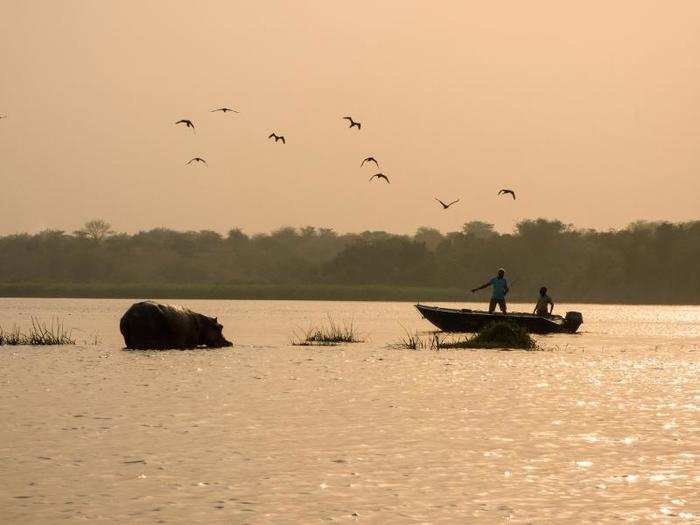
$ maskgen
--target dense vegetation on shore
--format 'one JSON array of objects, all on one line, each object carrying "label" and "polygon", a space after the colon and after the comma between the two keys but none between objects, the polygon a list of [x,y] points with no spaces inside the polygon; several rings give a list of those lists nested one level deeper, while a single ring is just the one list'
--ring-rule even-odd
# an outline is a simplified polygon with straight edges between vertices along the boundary
[{"label": "dense vegetation on shore", "polygon": [[[282,228],[271,233],[249,236],[237,228],[224,235],[211,231],[186,232],[158,229],[132,234],[112,233],[107,223],[98,220],[87,223],[84,228],[71,234],[54,230],[0,237],[0,295],[7,296],[285,298],[331,299],[464,300],[465,291],[488,280],[499,266],[504,266],[513,284],[511,299],[534,300],[539,286],[547,285],[556,300],[579,301],[661,303],[700,303],[700,273],[696,271],[700,257],[700,221],[681,223],[634,223],[625,229],[610,231],[581,230],[557,221],[540,219],[520,221],[512,234],[497,233],[490,224],[476,221],[465,224],[462,231],[443,234],[431,228],[421,228],[413,235],[399,235],[383,232],[340,234],[326,228]],[[487,291],[473,298],[485,301]]]}]

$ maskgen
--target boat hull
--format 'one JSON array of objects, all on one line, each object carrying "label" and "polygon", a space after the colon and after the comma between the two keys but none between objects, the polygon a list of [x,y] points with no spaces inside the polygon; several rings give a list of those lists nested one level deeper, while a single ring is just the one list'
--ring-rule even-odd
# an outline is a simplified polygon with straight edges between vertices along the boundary
[{"label": "boat hull", "polygon": [[447,332],[475,332],[494,321],[507,321],[521,326],[531,333],[543,334],[552,333],[575,333],[582,322],[582,315],[577,312],[567,312],[567,317],[555,316],[544,317],[525,313],[511,313],[507,314],[491,313],[476,310],[447,308],[417,304],[416,307],[423,317],[440,329]]}]

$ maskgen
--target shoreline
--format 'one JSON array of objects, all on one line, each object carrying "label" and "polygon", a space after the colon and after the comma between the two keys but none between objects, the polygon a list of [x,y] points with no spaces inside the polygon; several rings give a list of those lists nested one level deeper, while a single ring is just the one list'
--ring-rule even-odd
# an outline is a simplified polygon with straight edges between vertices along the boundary
[{"label": "shoreline", "polygon": [[[51,298],[136,299],[143,298],[176,299],[264,300],[358,301],[441,302],[456,302],[480,304],[488,304],[488,294],[472,295],[467,291],[451,288],[373,285],[265,284],[131,284],[98,283],[92,284],[69,283],[51,284],[29,283],[0,283],[0,298]],[[592,294],[588,297],[556,296],[557,302],[616,305],[662,305],[695,306],[700,302],[682,302],[658,298],[643,300],[636,298],[602,297]],[[508,302],[521,303],[534,302],[535,293],[528,295],[512,293]]]}]

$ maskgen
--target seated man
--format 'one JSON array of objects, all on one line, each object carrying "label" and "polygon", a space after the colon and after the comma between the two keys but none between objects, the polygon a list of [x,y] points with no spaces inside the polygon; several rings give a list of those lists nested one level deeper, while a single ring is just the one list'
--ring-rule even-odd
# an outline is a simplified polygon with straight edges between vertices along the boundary
[{"label": "seated man", "polygon": [[472,289],[472,293],[487,287],[492,286],[492,297],[489,306],[489,313],[493,313],[497,304],[498,304],[503,314],[507,313],[505,297],[509,290],[507,282],[504,276],[505,272],[504,268],[500,268],[497,273],[497,276],[492,278],[486,283],[479,287]]},{"label": "seated man", "polygon": [[[539,292],[540,294],[535,307],[534,312],[537,315],[545,317],[551,315],[554,307],[554,304],[551,298],[547,294],[547,287],[542,287]],[[548,311],[548,305],[550,306]]]}]

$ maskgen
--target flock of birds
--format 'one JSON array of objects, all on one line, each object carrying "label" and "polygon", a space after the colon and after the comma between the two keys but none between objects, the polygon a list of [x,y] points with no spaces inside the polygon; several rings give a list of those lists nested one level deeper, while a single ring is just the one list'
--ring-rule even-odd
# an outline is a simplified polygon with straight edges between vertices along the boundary
[{"label": "flock of birds", "polygon": [[[359,132],[362,127],[362,123],[354,120],[351,116],[345,116],[341,119],[348,121],[349,125],[348,129],[356,128]],[[196,128],[192,120],[184,118],[175,122],[175,125],[183,125],[187,128],[192,129],[193,133],[196,133]],[[381,172],[373,174],[369,179],[370,182],[374,180],[384,180],[387,184],[391,184],[388,176]],[[267,139],[273,139],[275,143],[280,142],[286,145],[286,139],[284,135],[279,135],[275,132],[271,132]],[[374,163],[378,171],[380,169],[379,162],[372,156],[368,156],[362,160],[360,167],[362,167],[366,164]],[[189,160],[185,165],[198,164],[202,164],[207,167],[207,162],[204,158],[197,156]],[[447,203],[435,197],[435,200],[442,206],[443,210],[447,210],[453,205],[459,202],[460,198]],[[211,110],[211,112],[232,113],[239,113],[238,110],[223,106]],[[513,189],[501,189],[498,193],[499,196],[504,195],[510,195],[515,201],[516,195]],[[2,114],[0,119],[5,119],[8,115]]]},{"label": "flock of birds", "polygon": [[[353,119],[352,116],[345,116],[341,119],[348,121],[348,129],[357,128],[358,132],[362,127],[362,123]],[[183,125],[191,129],[196,134],[195,126],[192,120],[183,118],[175,122],[175,125]],[[268,135],[268,139],[274,140],[275,143],[280,142],[286,145],[286,139],[284,135],[279,135],[273,131]],[[378,171],[380,168],[379,163],[374,156],[368,156],[362,160],[360,167],[373,162]],[[387,184],[391,184],[388,176],[381,172],[373,174],[369,179],[370,183],[373,179],[384,180]],[[460,198],[447,203],[435,197],[435,200],[446,210],[460,201]],[[212,109],[211,112],[220,112],[224,114],[228,112],[239,113],[239,111],[228,107],[219,107],[221,108]],[[187,165],[201,163],[207,165],[206,159],[201,157],[194,157],[186,163]],[[514,190],[508,189],[501,189],[497,195],[511,195],[515,201],[516,197]]]}]

